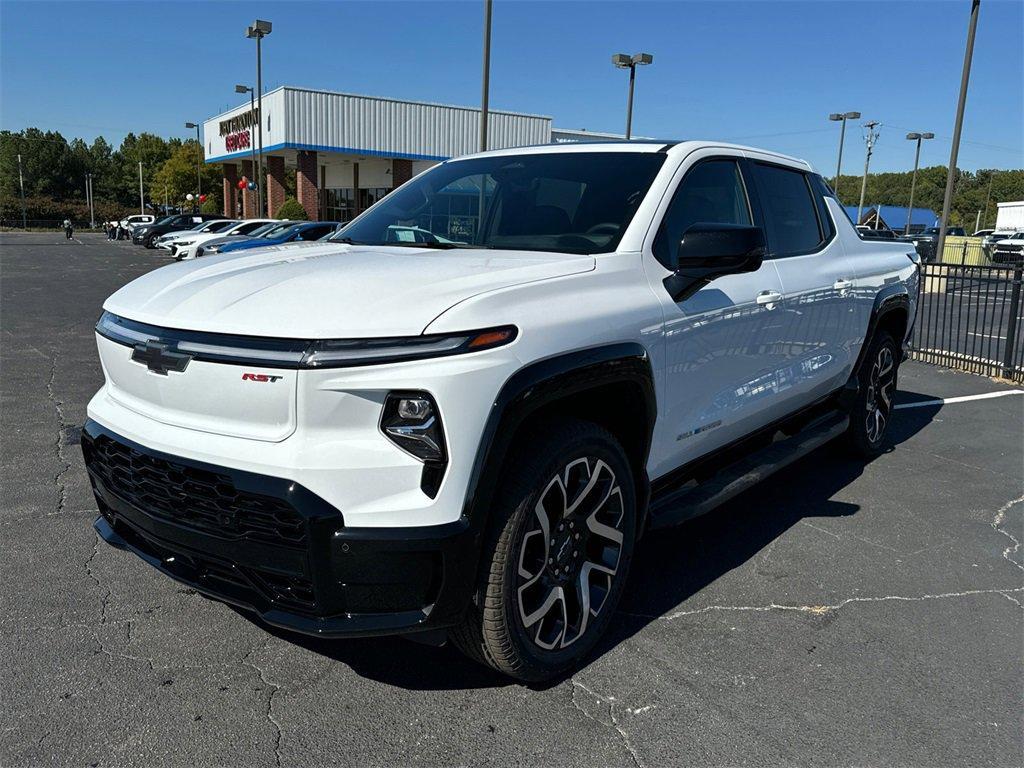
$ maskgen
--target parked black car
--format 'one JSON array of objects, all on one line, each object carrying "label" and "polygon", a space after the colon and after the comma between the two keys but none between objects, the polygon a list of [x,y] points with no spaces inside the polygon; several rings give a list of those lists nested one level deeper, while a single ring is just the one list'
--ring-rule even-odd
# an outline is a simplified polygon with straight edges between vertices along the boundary
[{"label": "parked black car", "polygon": [[[936,227],[924,229],[921,233],[904,236],[898,239],[907,242],[913,242],[922,262],[933,262],[937,260],[937,247],[940,229]],[[951,227],[946,227],[946,236],[966,236],[965,230],[961,227]]]},{"label": "parked black car", "polygon": [[132,239],[133,243],[143,245],[148,248],[155,248],[155,240],[161,235],[174,231],[188,229],[197,224],[210,220],[227,218],[219,214],[211,214],[197,213],[195,214],[180,214],[169,216],[159,220],[152,224],[138,227],[133,230]]}]

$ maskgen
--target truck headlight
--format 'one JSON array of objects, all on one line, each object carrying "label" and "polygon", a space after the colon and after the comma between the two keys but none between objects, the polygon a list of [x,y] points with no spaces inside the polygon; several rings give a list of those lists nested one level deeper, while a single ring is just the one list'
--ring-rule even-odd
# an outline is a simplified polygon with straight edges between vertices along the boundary
[{"label": "truck headlight", "polygon": [[386,398],[380,421],[380,429],[389,440],[403,450],[421,461],[442,464],[446,461],[446,454],[444,437],[440,414],[431,396],[424,392],[391,392]]}]

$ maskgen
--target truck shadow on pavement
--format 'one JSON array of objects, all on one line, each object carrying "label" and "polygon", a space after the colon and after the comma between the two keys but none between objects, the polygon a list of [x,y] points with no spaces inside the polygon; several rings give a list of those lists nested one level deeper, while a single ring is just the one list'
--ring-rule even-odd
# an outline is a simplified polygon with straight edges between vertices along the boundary
[{"label": "truck shadow on pavement", "polygon": [[[852,516],[860,510],[859,505],[832,500],[834,495],[864,473],[865,462],[848,456],[841,445],[834,444],[818,450],[703,517],[643,538],[637,547],[623,597],[608,630],[580,668],[595,661],[652,623],[675,611],[686,609],[686,601],[728,572],[746,563],[798,522],[807,519]],[[453,646],[433,647],[398,638],[380,638],[361,640],[320,640],[265,626],[266,631],[297,646],[345,664],[362,677],[402,688],[416,690],[446,690],[500,687],[516,683],[463,657]],[[940,409],[939,405],[902,411],[891,425],[889,452],[925,428]],[[899,392],[899,402],[921,401],[933,397],[911,392]],[[570,676],[566,675],[534,688],[545,689],[559,684]],[[765,579],[781,578],[785,575],[765,572]],[[251,621],[258,621],[245,611],[237,611]]]}]

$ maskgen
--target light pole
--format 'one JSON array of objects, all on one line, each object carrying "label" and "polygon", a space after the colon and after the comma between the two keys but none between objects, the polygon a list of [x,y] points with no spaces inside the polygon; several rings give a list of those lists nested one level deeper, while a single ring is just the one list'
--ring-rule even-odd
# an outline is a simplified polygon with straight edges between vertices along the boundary
[{"label": "light pole", "polygon": [[626,130],[625,139],[630,141],[633,104],[634,87],[636,67],[639,65],[650,65],[653,61],[653,55],[645,53],[638,53],[632,56],[620,53],[612,55],[612,63],[618,68],[629,69],[630,73],[629,80],[627,111]]},{"label": "light pole", "polygon": [[492,0],[484,0],[484,23],[482,89],[480,135],[480,151],[487,151],[489,103],[489,77],[491,40]]},{"label": "light pole", "polygon": [[266,215],[264,204],[263,163],[263,151],[262,128],[263,121],[262,104],[262,74],[261,45],[262,39],[272,31],[272,22],[258,19],[246,29],[246,38],[256,39],[257,61],[257,104],[256,115],[258,123],[257,131],[259,148],[259,166],[257,172],[257,184],[259,211],[258,216]]},{"label": "light pole", "polygon": [[144,207],[143,180],[143,164],[140,160],[138,164],[139,170],[139,182],[140,204],[140,214],[145,214]]},{"label": "light pole", "polygon": [[86,173],[86,186],[87,200],[90,211],[90,228],[95,229],[94,205],[93,190],[93,173]]},{"label": "light pole", "polygon": [[[254,116],[256,115],[254,88],[238,84],[235,87],[235,93],[242,94],[248,93],[250,96],[250,114]],[[250,136],[251,163],[254,170],[256,167],[256,145]],[[257,118],[256,122],[260,122]]]},{"label": "light pole", "polygon": [[18,162],[20,191],[23,223],[23,229],[27,229],[26,211],[22,165],[22,157],[20,153],[18,153],[17,158]]},{"label": "light pole", "polygon": [[[980,0],[972,0],[971,11],[959,96],[949,164],[947,171],[947,177],[936,252],[938,261],[942,261],[944,251],[945,239],[952,199],[960,139],[961,134],[977,24],[980,6]],[[1007,345],[1008,349],[1012,346],[1008,340]]]},{"label": "light pole", "polygon": [[[866,149],[866,156],[858,209],[856,224],[859,225],[864,202],[870,158],[872,154],[874,144],[877,139],[879,134],[875,129],[879,125],[879,121],[869,121],[863,125],[868,130],[865,135]],[[878,213],[876,210],[876,218]]]},{"label": "light pole", "polygon": [[935,134],[928,132],[911,132],[906,135],[906,140],[916,140],[916,145],[915,158],[911,189],[904,235],[908,235],[911,221],[916,183],[916,177],[918,172],[920,151],[922,140],[933,139]]},{"label": "light pole", "polygon": [[199,123],[186,122],[185,127],[189,129],[195,128],[196,133],[198,153],[197,158],[197,194],[196,199],[198,202],[198,199],[201,194],[201,171],[203,154],[200,136]]},{"label": "light pole", "polygon": [[849,119],[859,119],[862,113],[855,111],[851,111],[844,113],[833,113],[829,115],[829,121],[841,121],[841,132],[840,136],[836,176],[833,188],[838,198],[838,185],[841,172],[841,164],[844,145],[846,121]]}]

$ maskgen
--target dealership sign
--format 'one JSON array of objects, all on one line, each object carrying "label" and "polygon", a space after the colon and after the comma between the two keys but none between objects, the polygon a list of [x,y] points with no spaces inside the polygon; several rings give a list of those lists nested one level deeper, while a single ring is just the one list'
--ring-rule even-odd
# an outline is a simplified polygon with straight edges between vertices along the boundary
[{"label": "dealership sign", "polygon": [[230,135],[239,133],[255,127],[258,123],[259,119],[259,108],[254,108],[245,112],[219,122],[219,134],[226,137]]},{"label": "dealership sign", "polygon": [[225,135],[225,146],[227,151],[235,151],[251,147],[251,135],[249,129]]}]

